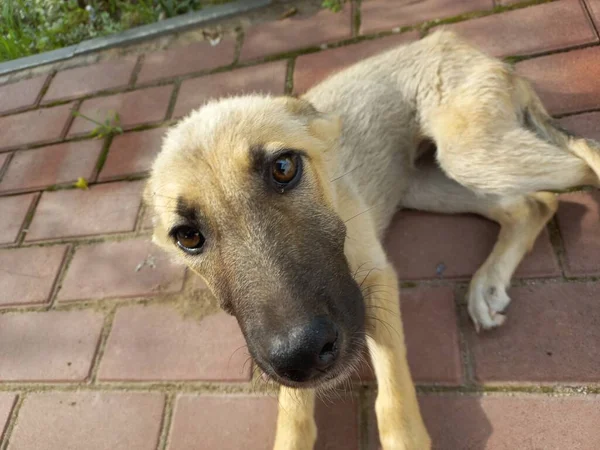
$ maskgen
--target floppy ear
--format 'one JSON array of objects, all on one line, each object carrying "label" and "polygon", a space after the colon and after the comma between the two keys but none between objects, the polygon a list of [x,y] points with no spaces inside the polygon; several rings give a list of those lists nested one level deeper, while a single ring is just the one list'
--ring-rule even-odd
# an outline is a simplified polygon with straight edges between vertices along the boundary
[{"label": "floppy ear", "polygon": [[284,97],[285,106],[288,111],[294,115],[301,116],[307,119],[310,132],[316,137],[326,142],[331,143],[335,142],[340,137],[342,124],[340,116],[333,114],[320,112],[308,101],[302,98]]}]

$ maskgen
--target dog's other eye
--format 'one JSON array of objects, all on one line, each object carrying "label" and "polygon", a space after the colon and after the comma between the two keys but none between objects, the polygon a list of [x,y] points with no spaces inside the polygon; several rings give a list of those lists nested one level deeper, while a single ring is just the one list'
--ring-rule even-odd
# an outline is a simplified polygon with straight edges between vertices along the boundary
[{"label": "dog's other eye", "polygon": [[292,188],[298,181],[300,177],[302,160],[297,154],[291,153],[287,153],[277,157],[272,163],[271,170],[271,175],[276,187],[282,190]]},{"label": "dog's other eye", "polygon": [[174,236],[178,246],[188,253],[196,254],[200,252],[204,244],[205,240],[204,236],[200,232],[200,231],[192,227],[188,226],[180,226],[174,231],[173,236]]}]

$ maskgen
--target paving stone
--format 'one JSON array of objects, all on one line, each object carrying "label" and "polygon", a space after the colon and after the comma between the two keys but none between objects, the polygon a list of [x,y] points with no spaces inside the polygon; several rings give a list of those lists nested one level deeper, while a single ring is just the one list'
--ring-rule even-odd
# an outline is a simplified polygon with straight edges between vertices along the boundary
[{"label": "paving stone", "polygon": [[202,106],[207,100],[237,94],[247,94],[259,92],[280,95],[284,93],[287,61],[278,61],[272,63],[255,66],[227,72],[210,75],[184,81],[181,86],[173,114],[173,118],[179,118]]},{"label": "paving stone", "polygon": [[67,104],[59,106],[34,110],[10,116],[0,117],[0,129],[2,133],[2,142],[0,142],[0,150],[5,149],[14,148],[28,144],[43,143],[56,140],[61,138],[63,131],[71,117],[73,104]]},{"label": "paving stone", "polygon": [[54,246],[50,247],[34,247],[14,249],[0,249],[0,284],[2,288],[0,292],[0,306],[34,304],[44,303],[48,301],[57,276],[65,256],[66,246]]},{"label": "paving stone", "polygon": [[589,48],[535,58],[517,64],[517,72],[533,81],[534,86],[549,112],[554,115],[577,112],[597,108],[600,104],[600,83],[596,80],[600,79],[600,47],[591,47]]},{"label": "paving stone", "polygon": [[598,448],[600,441],[597,424],[600,419],[600,397],[596,395],[565,397],[552,397],[540,395],[523,395],[518,397],[499,395],[478,396],[464,395],[432,395],[420,396],[421,409],[427,427],[433,440],[435,449],[444,450],[488,449],[492,450],[527,449],[561,450],[566,449],[591,449]]},{"label": "paving stone", "polygon": [[103,326],[104,318],[102,314],[88,310],[80,311],[55,311],[12,313],[0,315],[0,358],[2,362],[0,369],[0,381],[81,381],[88,377]]},{"label": "paving stone", "polygon": [[40,240],[87,236],[130,231],[134,229],[141,202],[142,189],[144,184],[141,180],[134,182],[122,182],[110,183],[93,186],[86,190],[74,189],[44,192],[38,205],[25,241],[36,241]]},{"label": "paving stone", "polygon": [[[459,343],[459,335],[455,310],[453,287],[402,289],[400,299],[404,331],[411,374],[416,384],[457,385],[462,383],[462,364]],[[355,377],[357,381],[375,381],[375,376],[369,360],[369,365],[363,364]],[[367,352],[365,358],[370,359]]]},{"label": "paving stone", "polygon": [[341,69],[375,54],[389,49],[418,39],[418,33],[415,31],[389,36],[379,39],[364,41],[359,43],[325,51],[301,56],[297,58],[294,70],[294,91],[297,93],[303,93],[316,84]]},{"label": "paving stone", "polygon": [[576,382],[597,382],[600,378],[600,348],[589,344],[600,340],[600,310],[597,306],[600,290],[598,283],[571,283],[557,284],[553,283],[514,288],[508,291],[513,300],[508,311],[508,321],[499,329],[476,335],[472,326],[466,330],[474,359],[476,380],[484,383],[537,382]]},{"label": "paving stone", "polygon": [[155,158],[161,149],[162,139],[166,131],[166,128],[157,128],[143,131],[127,133],[122,135],[115,136],[112,141],[106,161],[99,176],[99,180],[103,181],[135,174],[140,174],[148,172]]},{"label": "paving stone", "polygon": [[59,100],[72,99],[106,90],[127,87],[137,60],[137,58],[129,57],[127,58],[112,60],[86,66],[59,71],[52,80],[48,89],[43,99],[43,103],[53,102]]},{"label": "paving stone", "polygon": [[[499,226],[481,217],[469,215],[451,215],[433,214],[411,211],[401,211],[394,219],[388,232],[386,248],[390,259],[395,266],[401,280],[448,278],[468,278],[480,267],[491,252],[497,237]],[[516,273],[516,277],[547,277],[560,275],[560,270],[551,246],[548,233],[545,229],[537,240],[533,250],[524,260]]]},{"label": "paving stone", "polygon": [[83,177],[89,180],[92,176],[104,144],[104,140],[86,140],[84,141],[74,141],[31,150],[23,150],[16,153],[12,159],[4,176],[0,182],[0,192],[10,192],[42,189],[54,185],[76,182],[79,177]]},{"label": "paving stone", "polygon": [[[97,121],[102,122],[118,113],[121,127],[128,128],[139,125],[162,122],[165,118],[173,89],[171,85],[142,89],[130,92],[89,99],[84,101],[79,109],[82,114]],[[79,135],[91,132],[98,125],[82,117],[76,117],[69,131],[69,135]]]},{"label": "paving stone", "polygon": [[[254,450],[271,450],[274,442],[278,403],[275,397],[242,396],[182,395],[177,400],[171,427],[169,450],[196,450],[199,442],[203,442],[204,448],[246,448]],[[358,419],[357,406],[351,399],[343,399],[327,404],[317,404],[315,417],[319,431],[315,450],[331,450],[335,449],[358,450]]]},{"label": "paving stone", "polygon": [[537,54],[591,43],[599,41],[593,28],[590,24],[582,7],[578,0],[564,0],[488,16],[444,26],[446,28],[452,30],[493,56],[499,57]]},{"label": "paving stone", "polygon": [[600,30],[600,0],[585,0],[585,2],[590,13],[593,21],[597,30]]},{"label": "paving stone", "polygon": [[361,34],[368,34],[380,31],[390,30],[396,27],[415,25],[427,21],[451,17],[475,11],[492,9],[493,3],[488,0],[426,0],[416,2],[412,0],[373,0],[361,2]]},{"label": "paving stone", "polygon": [[459,346],[459,340],[455,307],[453,288],[449,287],[437,288],[401,290],[401,304],[408,356],[411,373],[416,382],[424,384],[460,384],[462,380],[462,364]]},{"label": "paving stone", "polygon": [[35,194],[29,194],[16,196],[0,197],[0,245],[14,243],[17,239],[25,218],[30,208],[35,197]]},{"label": "paving stone", "polygon": [[561,235],[565,251],[565,273],[569,276],[579,276],[600,275],[600,226],[600,192],[595,191],[587,193],[575,193],[563,195],[557,216]]},{"label": "paving stone", "polygon": [[0,113],[7,113],[34,106],[37,100],[47,78],[47,75],[45,75],[0,86]]},{"label": "paving stone", "polygon": [[217,46],[212,46],[208,41],[198,42],[189,45],[174,47],[161,51],[152,52],[145,55],[141,70],[137,78],[137,84],[143,83],[164,78],[182,75],[197,72],[209,70],[228,65],[233,63],[235,54],[235,40],[231,39],[224,39]]},{"label": "paving stone", "polygon": [[[162,380],[243,381],[250,381],[251,366],[244,338],[235,318],[223,312],[213,315],[202,315],[195,310],[212,307],[200,304],[189,314],[179,308],[165,305],[135,306],[122,308],[118,311],[100,368],[99,378],[103,380]],[[198,298],[197,302],[204,302],[203,298]]]},{"label": "paving stone", "polygon": [[331,42],[351,38],[351,7],[347,4],[341,12],[336,13],[323,9],[312,15],[298,14],[283,20],[272,21],[256,25],[246,30],[240,56],[240,61],[247,61],[304,48],[317,46]]},{"label": "paving stone", "polygon": [[16,396],[11,393],[0,393],[0,442],[2,442],[3,431],[5,430],[14,405],[16,401]]},{"label": "paving stone", "polygon": [[558,120],[561,125],[570,131],[577,134],[582,137],[593,139],[600,141],[600,128],[598,125],[600,122],[600,112],[592,112],[564,117]]},{"label": "paving stone", "polygon": [[9,450],[20,450],[40,449],[48,450],[73,450],[77,449],[96,450],[155,450],[158,444],[165,400],[164,395],[157,393],[101,392],[52,392],[46,393],[30,394],[25,400],[19,414],[19,420],[12,434]]},{"label": "paving stone", "polygon": [[120,297],[132,297],[147,296],[180,291],[183,283],[184,268],[172,262],[168,255],[151,242],[149,238],[138,238],[119,242],[107,242],[80,247],[76,252],[68,270],[57,297],[61,302],[88,299],[98,299]]}]

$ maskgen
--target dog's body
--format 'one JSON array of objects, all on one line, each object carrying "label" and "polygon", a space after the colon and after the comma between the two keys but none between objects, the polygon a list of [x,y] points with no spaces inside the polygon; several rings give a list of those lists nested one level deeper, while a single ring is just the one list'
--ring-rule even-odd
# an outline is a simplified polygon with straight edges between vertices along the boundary
[{"label": "dog's body", "polygon": [[[299,99],[247,96],[212,102],[191,115],[170,131],[147,186],[146,200],[156,211],[154,240],[179,256],[185,243],[187,264],[204,278],[224,307],[237,316],[251,351],[262,369],[282,384],[276,449],[311,449],[317,434],[313,420],[314,390],[295,388],[327,386],[347,376],[359,357],[361,344],[367,343],[379,385],[376,410],[383,449],[429,449],[429,438],[422,421],[406,359],[398,299],[398,282],[380,241],[394,213],[401,207],[448,213],[478,213],[501,224],[501,232],[491,255],[474,276],[468,295],[469,311],[476,327],[490,328],[503,324],[503,312],[510,300],[506,293],[512,274],[556,208],[555,195],[547,192],[583,185],[600,186],[600,145],[573,137],[557,128],[526,81],[515,75],[507,65],[485,55],[448,32],[439,31],[415,43],[374,56],[329,78]],[[422,149],[425,141],[436,143],[435,161]],[[186,243],[200,244],[198,253],[191,252]],[[316,354],[303,352],[301,347],[316,346]],[[293,186],[284,176],[294,175]]]}]

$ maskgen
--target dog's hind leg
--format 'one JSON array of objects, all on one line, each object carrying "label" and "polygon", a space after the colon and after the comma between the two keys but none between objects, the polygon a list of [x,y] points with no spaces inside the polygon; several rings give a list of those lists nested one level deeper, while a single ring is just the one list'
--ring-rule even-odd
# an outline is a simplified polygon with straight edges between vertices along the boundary
[{"label": "dog's hind leg", "polygon": [[389,263],[386,267],[368,271],[368,276],[360,283],[365,296],[367,316],[367,342],[378,385],[378,392],[375,406],[381,445],[383,450],[430,450],[431,442],[421,416],[414,386],[408,364],[399,304],[399,291],[397,275]]},{"label": "dog's hind leg", "polygon": [[497,241],[490,255],[472,278],[468,294],[468,310],[477,330],[481,327],[487,329],[501,325],[505,319],[503,312],[511,300],[506,292],[513,274],[527,252],[531,250],[540,232],[557,209],[557,200],[555,195],[550,193],[539,193],[523,196],[502,197],[494,194],[480,195],[450,179],[434,164],[429,164],[416,171],[402,203],[404,207],[426,211],[446,213],[476,213],[499,223],[501,227]]},{"label": "dog's hind leg", "polygon": [[314,418],[315,398],[315,394],[314,390],[308,389],[293,389],[282,385],[279,392],[279,407],[274,450],[312,450],[317,437],[317,430]]}]

